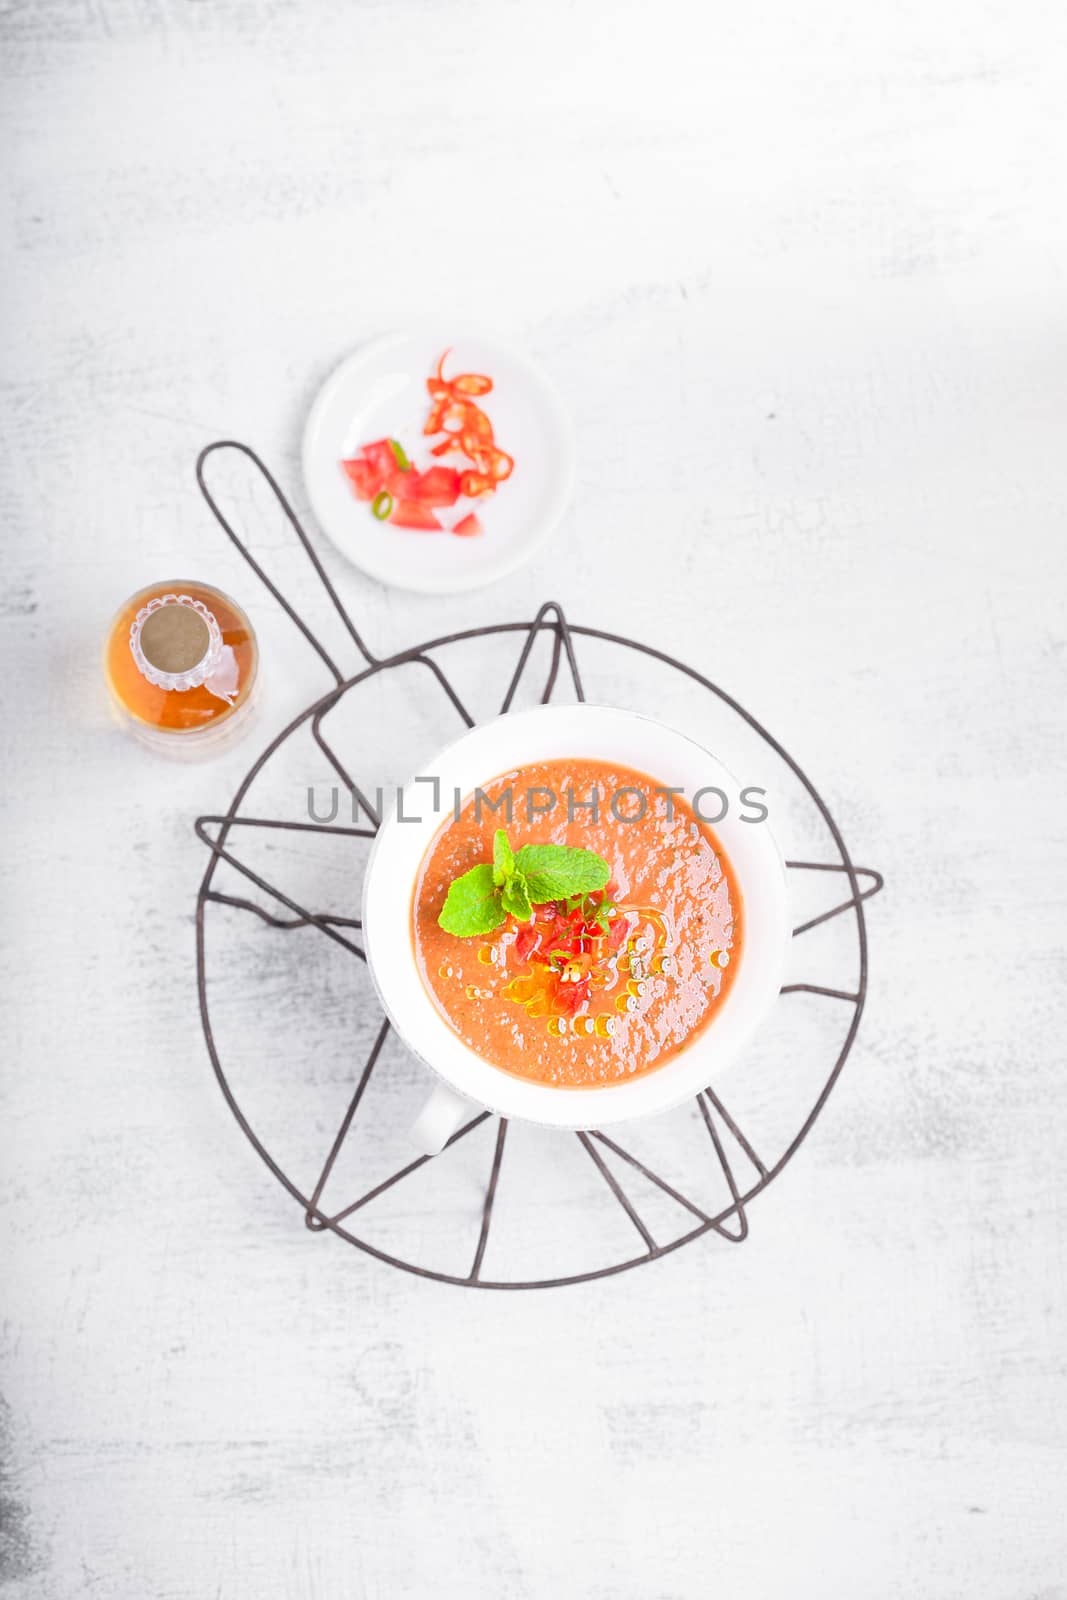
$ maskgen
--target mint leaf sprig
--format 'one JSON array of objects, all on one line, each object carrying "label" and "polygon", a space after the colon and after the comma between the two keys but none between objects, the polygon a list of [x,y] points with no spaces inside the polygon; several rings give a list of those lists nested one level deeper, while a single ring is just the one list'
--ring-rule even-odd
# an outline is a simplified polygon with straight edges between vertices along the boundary
[{"label": "mint leaf sprig", "polygon": [[586,895],[604,888],[610,877],[609,864],[592,850],[556,845],[527,845],[514,852],[503,828],[495,832],[492,863],[479,863],[451,883],[438,922],[443,930],[458,937],[472,937],[490,933],[503,924],[509,914],[524,922],[532,916],[534,905]]}]

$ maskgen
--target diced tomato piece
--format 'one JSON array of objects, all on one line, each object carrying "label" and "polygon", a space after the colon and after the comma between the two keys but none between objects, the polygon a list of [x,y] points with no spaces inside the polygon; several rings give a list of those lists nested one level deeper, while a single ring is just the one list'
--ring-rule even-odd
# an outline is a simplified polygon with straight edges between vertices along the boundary
[{"label": "diced tomato piece", "polygon": [[608,935],[608,947],[613,951],[618,949],[623,943],[628,935],[630,924],[629,918],[624,915],[619,915],[610,923]]},{"label": "diced tomato piece", "polygon": [[352,485],[357,498],[364,501],[371,501],[379,491],[381,484],[381,475],[375,466],[365,458],[359,457],[342,461],[342,466]]},{"label": "diced tomato piece", "polygon": [[442,526],[431,508],[414,501],[401,499],[395,502],[389,521],[395,526],[421,530],[440,530]]},{"label": "diced tomato piece", "polygon": [[362,453],[365,459],[375,467],[383,479],[398,468],[397,461],[389,439],[383,439],[364,446]]},{"label": "diced tomato piece", "polygon": [[516,957],[521,961],[526,960],[540,941],[540,936],[532,925],[526,923],[519,929],[514,946]]},{"label": "diced tomato piece", "polygon": [[567,1014],[574,1015],[582,1005],[589,1001],[590,993],[590,980],[587,976],[574,983],[560,983],[557,993],[557,998]]},{"label": "diced tomato piece", "polygon": [[414,468],[405,471],[401,470],[394,462],[393,469],[384,476],[382,486],[395,500],[416,500],[420,497],[417,492],[420,475]]},{"label": "diced tomato piece", "polygon": [[452,528],[452,532],[461,537],[468,537],[481,535],[483,531],[482,525],[475,514],[470,513],[458,521]]},{"label": "diced tomato piece", "polygon": [[417,475],[418,481],[413,487],[411,497],[416,499],[422,504],[434,507],[450,507],[456,504],[460,490],[460,473],[455,468],[444,466],[437,466]]}]

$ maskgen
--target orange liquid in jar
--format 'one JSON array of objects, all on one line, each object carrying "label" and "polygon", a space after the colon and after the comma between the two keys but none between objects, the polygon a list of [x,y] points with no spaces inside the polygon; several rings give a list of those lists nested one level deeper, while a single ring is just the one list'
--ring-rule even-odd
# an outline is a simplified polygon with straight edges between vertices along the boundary
[{"label": "orange liquid in jar", "polygon": [[[154,584],[131,597],[115,617],[105,648],[105,669],[110,691],[119,708],[145,730],[176,737],[204,731],[232,720],[248,703],[258,672],[258,647],[252,626],[240,607],[220,591],[202,583],[179,580]],[[186,595],[204,605],[217,622],[235,686],[227,699],[212,691],[206,683],[186,690],[164,689],[143,676],[131,650],[130,631],[138,612],[153,600],[167,595]]]}]

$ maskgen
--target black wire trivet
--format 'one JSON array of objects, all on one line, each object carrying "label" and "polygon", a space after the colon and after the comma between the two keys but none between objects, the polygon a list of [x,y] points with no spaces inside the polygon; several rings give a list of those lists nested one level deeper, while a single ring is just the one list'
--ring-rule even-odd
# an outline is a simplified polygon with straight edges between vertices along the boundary
[{"label": "black wire trivet", "polygon": [[[374,1257],[419,1276],[474,1288],[521,1289],[561,1286],[617,1274],[670,1253],[710,1232],[735,1243],[748,1237],[747,1206],[786,1166],[811,1130],[839,1076],[855,1039],[867,992],[867,942],[863,903],[884,885],[879,872],[854,865],[837,824],[818,791],[781,745],[738,703],[699,672],[659,650],[602,630],[568,623],[558,603],[545,603],[531,622],[496,623],[443,636],[385,658],[374,656],[353,624],[292,507],[268,468],[250,448],[232,440],[206,446],[197,461],[197,481],[210,509],[234,545],[323,662],[335,686],[292,720],[252,764],[225,814],[200,816],[195,829],[212,854],[197,899],[197,982],[204,1035],[218,1083],[240,1127],[265,1164],[300,1206],[310,1231],[330,1231]],[[486,1110],[459,1128],[439,1156],[414,1158],[338,1211],[323,1205],[322,1197],[391,1029],[383,1019],[314,1186],[306,1195],[270,1153],[245,1116],[224,1071],[210,1017],[205,939],[206,906],[216,902],[254,914],[274,930],[313,927],[359,960],[366,960],[352,933],[361,929],[359,918],[310,910],[237,858],[226,845],[234,828],[322,833],[371,839],[379,820],[375,807],[332,749],[322,729],[323,718],[352,690],[399,666],[418,662],[432,673],[466,726],[475,722],[431,652],[467,641],[514,633],[526,635],[500,709],[509,712],[539,634],[550,634],[553,652],[540,703],[549,702],[565,658],[577,700],[586,698],[575,650],[575,638],[593,639],[644,655],[685,676],[731,709],[786,763],[816,807],[840,854],[836,862],[788,860],[791,871],[844,875],[848,898],[793,928],[794,939],[849,911],[854,917],[859,973],[855,990],[805,983],[788,983],[780,994],[809,993],[853,1008],[844,1041],[801,1124],[777,1159],[765,1162],[712,1086],[696,1097],[696,1107],[731,1198],[719,1211],[703,1208],[613,1138],[594,1130],[557,1136],[577,1139],[642,1242],[641,1252],[588,1271],[530,1280],[481,1277],[505,1153],[508,1122],[500,1117],[475,1235],[472,1227],[470,1269],[466,1276],[403,1259],[353,1233],[351,1218],[431,1161],[446,1162],[446,1153],[494,1115]],[[368,665],[347,678],[315,634],[264,571],[221,510],[205,480],[207,458],[221,450],[238,450],[256,466],[277,500],[348,634]],[[295,731],[310,722],[312,736],[352,798],[374,825],[363,827],[242,815],[240,808],[254,780]],[[693,1222],[675,1237],[657,1239],[604,1152],[677,1204]],[[271,914],[254,902],[213,888],[218,862],[227,863],[289,914]],[[737,1177],[726,1147],[727,1134],[747,1159],[757,1178],[747,1186]]]}]

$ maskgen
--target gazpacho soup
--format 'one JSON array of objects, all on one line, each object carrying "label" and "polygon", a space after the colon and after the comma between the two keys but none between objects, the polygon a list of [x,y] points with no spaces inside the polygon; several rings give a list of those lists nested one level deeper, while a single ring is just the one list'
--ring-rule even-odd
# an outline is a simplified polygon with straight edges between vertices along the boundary
[{"label": "gazpacho soup", "polygon": [[412,942],[422,981],[440,1014],[473,1050],[497,1068],[546,1085],[580,1088],[612,1085],[662,1066],[715,1018],[742,955],[742,901],[732,869],[714,833],[684,800],[645,774],[604,761],[570,760],[540,762],[497,778],[477,791],[436,834],[421,863],[412,901]]}]

